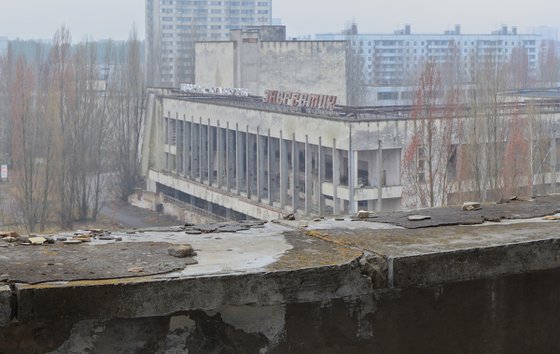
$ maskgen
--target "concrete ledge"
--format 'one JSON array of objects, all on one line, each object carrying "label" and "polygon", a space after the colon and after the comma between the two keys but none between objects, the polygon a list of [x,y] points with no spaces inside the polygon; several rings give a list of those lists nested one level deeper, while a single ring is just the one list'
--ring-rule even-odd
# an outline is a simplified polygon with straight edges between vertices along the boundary
[{"label": "concrete ledge", "polygon": [[453,226],[410,230],[400,229],[376,229],[377,224],[364,222],[353,222],[355,230],[344,229],[349,223],[341,223],[342,228],[312,231],[307,235],[318,235],[321,239],[362,250],[366,255],[361,263],[363,270],[374,279],[376,288],[402,288],[431,286],[440,284],[498,277],[508,275],[560,268],[560,236],[557,222],[534,222],[511,223],[477,226]]},{"label": "concrete ledge", "polygon": [[560,239],[549,239],[502,246],[464,250],[444,253],[440,253],[409,257],[391,258],[387,261],[392,264],[392,286],[399,288],[428,286],[451,282],[456,282],[497,277],[507,275],[560,268]]},{"label": "concrete ledge", "polygon": [[9,286],[0,286],[0,326],[7,325],[11,321],[12,309],[12,294],[11,290]]},{"label": "concrete ledge", "polygon": [[247,305],[270,306],[279,304],[330,301],[334,299],[349,297],[356,297],[373,293],[370,279],[362,274],[355,264],[347,264],[341,266],[321,267],[299,271],[189,278],[185,279],[153,280],[142,278],[127,280],[93,281],[70,282],[65,284],[17,285],[18,307],[17,320],[22,322],[44,318],[65,317],[75,319],[104,318],[131,318],[167,315],[178,312],[192,310],[210,310],[225,306],[238,306]]}]

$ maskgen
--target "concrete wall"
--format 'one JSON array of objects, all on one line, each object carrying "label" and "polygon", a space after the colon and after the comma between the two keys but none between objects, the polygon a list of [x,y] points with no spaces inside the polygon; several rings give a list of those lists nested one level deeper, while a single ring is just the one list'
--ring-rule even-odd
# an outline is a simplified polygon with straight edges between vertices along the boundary
[{"label": "concrete wall", "polygon": [[[67,314],[60,318],[50,317],[0,327],[0,353],[75,353],[88,351],[103,353],[124,352],[181,353],[223,352],[234,353],[324,353],[360,352],[399,353],[554,353],[560,351],[560,344],[555,334],[560,326],[560,271],[543,272],[419,288],[398,289],[374,292],[368,295],[319,301],[289,301],[284,304],[239,304],[186,310],[157,316],[89,316],[80,318]],[[57,292],[58,299],[44,305],[55,306],[68,294]],[[117,295],[117,286],[109,295]],[[228,295],[234,289],[223,288]],[[130,299],[129,304],[136,303],[139,299]]]},{"label": "concrete wall", "polygon": [[236,42],[200,42],[196,44],[196,58],[195,62],[196,72],[196,83],[203,87],[220,87],[231,88],[240,87],[236,84],[235,71],[236,61],[235,54]]},{"label": "concrete wall", "polygon": [[284,42],[261,42],[260,71],[260,83],[257,94],[262,96],[265,90],[270,89],[332,95],[338,96],[338,104],[345,104],[347,100],[346,53],[346,43],[331,41],[288,41]]},{"label": "concrete wall", "polygon": [[264,42],[260,41],[257,32],[251,36],[239,37],[233,42],[196,43],[196,83],[204,87],[238,87],[248,89],[251,94],[263,96],[266,89],[330,95],[338,96],[338,104],[347,104],[346,43],[341,41],[284,41]]}]

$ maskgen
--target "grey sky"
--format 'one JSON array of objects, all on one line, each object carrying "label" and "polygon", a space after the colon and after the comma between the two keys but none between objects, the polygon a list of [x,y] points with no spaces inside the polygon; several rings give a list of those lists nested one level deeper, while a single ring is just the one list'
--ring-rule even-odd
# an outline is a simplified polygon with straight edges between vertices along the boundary
[{"label": "grey sky", "polygon": [[[550,0],[533,0],[529,2],[518,0],[395,0],[388,1],[360,0],[273,0],[273,17],[280,17],[288,27],[288,35],[293,36],[329,32],[337,32],[353,20],[358,21],[360,32],[388,33],[410,22],[413,32],[440,32],[452,28],[455,23],[461,23],[463,33],[490,32],[502,24],[517,25],[522,31],[529,26],[544,25],[560,27],[560,1]],[[123,39],[127,37],[131,27],[135,23],[141,38],[144,33],[144,0],[0,0],[0,36],[27,38],[51,38],[57,28],[63,24],[68,25],[75,40],[80,40],[89,35],[96,39],[108,38]]]}]

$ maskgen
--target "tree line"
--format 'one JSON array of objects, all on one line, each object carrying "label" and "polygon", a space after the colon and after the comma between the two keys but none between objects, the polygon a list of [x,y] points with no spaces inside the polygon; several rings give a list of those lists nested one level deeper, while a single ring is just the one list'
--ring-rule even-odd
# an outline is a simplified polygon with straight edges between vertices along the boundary
[{"label": "tree line", "polygon": [[497,55],[490,55],[483,61],[472,60],[468,68],[455,57],[450,57],[446,63],[437,63],[433,60],[427,60],[417,78],[412,107],[410,138],[403,152],[402,171],[406,199],[410,201],[408,207],[429,207],[459,203],[469,200],[485,202],[502,200],[515,196],[555,193],[557,174],[556,123],[551,114],[543,114],[539,99],[529,99],[503,94],[509,90],[524,88],[537,88],[556,87],[559,81],[560,64],[554,43],[548,43],[548,48],[542,48],[538,75],[531,74],[527,64],[527,52],[518,47],[508,60],[500,60]]},{"label": "tree line", "polygon": [[5,140],[2,146],[10,160],[12,193],[17,217],[29,232],[42,231],[54,223],[63,229],[71,228],[74,221],[97,220],[103,201],[111,194],[125,201],[141,181],[139,166],[139,144],[144,115],[145,85],[141,46],[134,29],[125,44],[104,43],[101,56],[96,42],[85,40],[74,46],[69,29],[62,27],[56,31],[49,49],[37,44],[33,59],[10,50],[0,59],[0,104],[5,108],[0,111]]}]

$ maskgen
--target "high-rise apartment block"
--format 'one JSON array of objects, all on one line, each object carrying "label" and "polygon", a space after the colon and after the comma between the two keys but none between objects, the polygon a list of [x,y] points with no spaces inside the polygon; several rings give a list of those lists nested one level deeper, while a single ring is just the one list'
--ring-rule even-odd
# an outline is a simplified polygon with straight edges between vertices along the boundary
[{"label": "high-rise apartment block", "polygon": [[519,34],[516,27],[503,26],[498,30],[489,34],[462,34],[459,24],[453,29],[440,34],[413,34],[409,25],[391,34],[358,34],[357,25],[340,33],[315,35],[317,40],[346,40],[351,43],[357,64],[363,68],[363,85],[369,98],[366,104],[375,105],[389,105],[410,103],[418,75],[427,61],[432,60],[444,68],[454,68],[455,79],[465,84],[471,83],[476,71],[488,64],[507,63],[513,64],[512,71],[524,71],[519,75],[525,75],[525,80],[535,79],[539,73],[539,63],[543,49],[543,38],[535,34]]},{"label": "high-rise apartment block", "polygon": [[148,84],[158,86],[177,87],[182,83],[194,83],[195,67],[195,42],[213,40],[217,41],[228,40],[230,30],[252,26],[270,25],[272,21],[272,0],[250,1],[233,1],[229,0],[217,1],[183,0],[146,0],[146,50],[148,70]]}]

